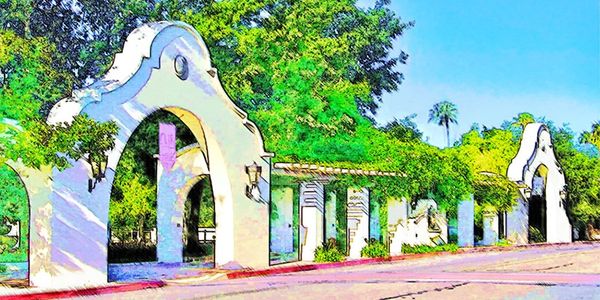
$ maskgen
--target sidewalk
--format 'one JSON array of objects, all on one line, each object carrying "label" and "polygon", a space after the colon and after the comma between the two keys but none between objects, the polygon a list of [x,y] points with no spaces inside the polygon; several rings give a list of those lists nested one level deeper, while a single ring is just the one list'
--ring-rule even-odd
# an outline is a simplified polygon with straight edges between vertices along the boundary
[{"label": "sidewalk", "polygon": [[[573,243],[537,244],[510,246],[496,246],[461,248],[455,252],[437,252],[418,254],[407,254],[382,258],[367,258],[328,263],[295,262],[258,270],[249,269],[232,271],[220,270],[209,272],[199,277],[188,277],[159,281],[151,281],[128,283],[114,283],[99,287],[87,288],[77,290],[45,291],[33,288],[0,288],[0,300],[7,299],[52,299],[115,293],[162,287],[166,285],[181,285],[199,283],[220,280],[225,280],[299,272],[337,268],[362,265],[393,262],[439,256],[472,253],[511,251],[518,251],[522,249],[557,247],[580,244],[591,244],[600,246],[600,242],[575,242]],[[8,292],[13,296],[6,296]]]}]

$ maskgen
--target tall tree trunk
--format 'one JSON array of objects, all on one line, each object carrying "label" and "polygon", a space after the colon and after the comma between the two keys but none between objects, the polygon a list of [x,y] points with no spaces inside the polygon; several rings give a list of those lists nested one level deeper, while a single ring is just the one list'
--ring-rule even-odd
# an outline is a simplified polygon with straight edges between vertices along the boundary
[{"label": "tall tree trunk", "polygon": [[445,124],[446,132],[447,142],[447,146],[450,147],[450,143],[449,130],[449,124],[447,121]]}]

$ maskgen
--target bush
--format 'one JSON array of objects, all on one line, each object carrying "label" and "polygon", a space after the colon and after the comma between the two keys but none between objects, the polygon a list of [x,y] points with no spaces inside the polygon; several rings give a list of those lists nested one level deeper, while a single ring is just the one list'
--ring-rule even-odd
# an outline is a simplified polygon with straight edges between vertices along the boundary
[{"label": "bush", "polygon": [[345,260],[345,256],[343,252],[339,248],[335,239],[331,237],[327,242],[320,246],[315,249],[315,255],[314,262],[339,262]]},{"label": "bush", "polygon": [[6,265],[2,264],[0,264],[0,273],[4,273],[8,270],[7,269]]},{"label": "bush", "polygon": [[456,244],[450,243],[449,244],[437,245],[438,246],[420,245],[415,245],[403,244],[401,250],[403,254],[413,253],[417,254],[418,253],[445,252],[455,252],[460,248]]},{"label": "bush", "polygon": [[529,226],[529,241],[533,243],[541,243],[545,242],[545,239],[540,230],[535,227],[531,226]]},{"label": "bush", "polygon": [[368,243],[361,251],[361,256],[364,257],[376,258],[379,257],[388,257],[389,255],[388,249],[384,243],[371,239]]},{"label": "bush", "polygon": [[508,240],[502,239],[498,241],[495,245],[501,247],[506,247],[511,246],[511,244]]}]

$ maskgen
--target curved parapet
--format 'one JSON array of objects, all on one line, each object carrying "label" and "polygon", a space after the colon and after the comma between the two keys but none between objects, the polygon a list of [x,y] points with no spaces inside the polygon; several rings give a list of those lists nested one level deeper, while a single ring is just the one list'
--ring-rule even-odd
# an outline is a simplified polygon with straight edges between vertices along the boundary
[{"label": "curved parapet", "polygon": [[[122,51],[116,55],[113,64],[106,74],[99,80],[87,87],[73,91],[72,96],[61,100],[51,108],[47,121],[49,124],[70,123],[76,115],[81,114],[90,103],[103,101],[103,96],[123,87],[130,81],[135,81],[137,74],[143,71],[145,62],[152,61],[151,67],[160,68],[160,62],[156,60],[159,53],[152,53],[160,50],[153,46],[160,43],[161,37],[172,35],[172,31],[181,32],[186,32],[196,44],[199,49],[197,59],[193,62],[199,70],[207,72],[210,76],[204,79],[209,79],[210,88],[223,100],[225,105],[239,116],[240,121],[251,133],[255,134],[258,143],[262,150],[262,156],[271,158],[275,155],[264,150],[264,142],[258,127],[248,119],[248,115],[231,100],[223,88],[218,77],[217,70],[211,66],[209,50],[198,32],[191,25],[181,22],[162,21],[142,25],[134,30],[127,38]],[[146,81],[137,79],[137,84],[144,85]]]},{"label": "curved parapet", "polygon": [[[542,186],[544,191],[538,195],[545,195],[546,242],[570,242],[572,234],[571,226],[567,216],[565,200],[566,194],[565,176],[554,152],[551,134],[547,126],[541,123],[531,123],[525,127],[519,150],[509,166],[507,172],[507,177],[520,187],[522,199],[517,200],[518,204],[509,217],[508,228],[520,228],[517,240],[526,241],[528,224],[527,213],[528,202],[532,194],[535,177],[539,176],[537,187]],[[526,207],[524,211],[521,206]]]}]

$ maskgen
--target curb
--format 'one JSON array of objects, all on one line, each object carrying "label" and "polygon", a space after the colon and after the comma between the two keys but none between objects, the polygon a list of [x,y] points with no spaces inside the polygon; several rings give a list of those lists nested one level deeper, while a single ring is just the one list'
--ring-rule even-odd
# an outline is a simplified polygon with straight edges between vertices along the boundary
[{"label": "curb", "polygon": [[167,284],[162,281],[148,281],[144,282],[141,282],[122,284],[111,286],[96,287],[90,288],[86,288],[75,290],[40,292],[26,293],[8,296],[0,296],[0,300],[11,299],[17,300],[24,299],[51,299],[75,297],[89,296],[107,294],[126,292],[163,287]]},{"label": "curb", "polygon": [[370,258],[328,263],[319,263],[295,266],[281,267],[276,267],[268,269],[254,270],[245,270],[235,271],[227,274],[227,279],[234,279],[265,276],[308,271],[329,269],[334,268],[362,265],[377,263],[383,263],[423,258],[439,256],[453,255],[467,253],[501,252],[532,248],[542,248],[582,244],[596,244],[600,245],[600,243],[591,241],[580,241],[569,243],[546,243],[506,246],[485,246],[465,248],[460,248],[456,251],[452,252],[448,251],[411,254],[407,254],[382,258]]}]

